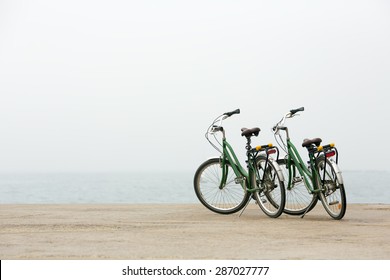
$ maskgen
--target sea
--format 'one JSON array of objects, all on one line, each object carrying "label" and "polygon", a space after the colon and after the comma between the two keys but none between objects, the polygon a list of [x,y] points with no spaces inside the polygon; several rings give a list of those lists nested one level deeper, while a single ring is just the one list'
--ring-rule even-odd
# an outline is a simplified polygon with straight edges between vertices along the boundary
[{"label": "sea", "polygon": [[[0,173],[0,204],[130,204],[140,204],[157,203],[176,204],[199,203],[193,188],[193,180],[194,174],[190,172],[115,172],[111,173]],[[390,204],[390,171],[344,171],[343,175],[348,203],[359,203]]]}]

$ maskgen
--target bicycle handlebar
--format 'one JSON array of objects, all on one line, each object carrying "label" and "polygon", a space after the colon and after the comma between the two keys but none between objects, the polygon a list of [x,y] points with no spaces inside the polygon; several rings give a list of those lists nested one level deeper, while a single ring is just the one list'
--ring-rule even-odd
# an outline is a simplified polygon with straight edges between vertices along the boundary
[{"label": "bicycle handlebar", "polygon": [[[222,122],[227,118],[235,114],[239,114],[240,113],[240,109],[236,109],[236,110],[224,113],[216,118],[209,127],[206,132],[205,136],[208,141],[215,149],[221,153],[223,152],[214,144],[209,140],[209,134],[213,135],[217,132],[222,132],[223,138],[224,140],[225,138],[225,132],[222,126]],[[221,146],[222,146],[221,143],[217,143]]]},{"label": "bicycle handlebar", "polygon": [[[235,114],[239,114],[240,113],[240,109],[236,109],[236,110],[224,113],[215,119],[211,125],[208,130],[208,132],[214,133],[218,131],[224,132],[222,126],[222,122],[227,118]],[[218,126],[217,124],[218,122]]]},{"label": "bicycle handlebar", "polygon": [[224,113],[223,115],[225,115],[229,117],[233,115],[234,114],[239,114],[240,113],[240,109],[236,109],[236,110],[229,112]]},{"label": "bicycle handlebar", "polygon": [[274,132],[274,134],[276,134],[278,133],[280,129],[285,130],[284,123],[286,119],[286,118],[290,118],[294,117],[294,116],[297,112],[304,111],[304,107],[302,107],[295,109],[291,109],[272,129]]},{"label": "bicycle handlebar", "polygon": [[290,110],[291,115],[295,115],[294,114],[300,111],[304,111],[304,107],[300,107],[300,108]]}]

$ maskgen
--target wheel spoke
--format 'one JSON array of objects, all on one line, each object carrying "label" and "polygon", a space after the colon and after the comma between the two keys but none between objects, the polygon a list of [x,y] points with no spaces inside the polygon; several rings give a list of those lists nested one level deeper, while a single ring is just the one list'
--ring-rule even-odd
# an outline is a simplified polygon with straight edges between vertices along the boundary
[{"label": "wheel spoke", "polygon": [[227,214],[233,213],[239,211],[246,203],[249,198],[249,192],[239,184],[236,183],[236,177],[233,170],[228,163],[227,166],[228,177],[225,184],[221,189],[222,169],[219,159],[213,159],[206,162],[197,169],[194,180],[194,189],[201,203],[211,210],[218,213]]},{"label": "wheel spoke", "polygon": [[[335,171],[331,162],[323,157],[318,160],[317,164],[320,176],[323,176],[325,173],[325,180],[319,180],[319,184],[322,186],[322,190],[319,194],[323,205],[325,209],[332,218],[337,219],[341,219],[345,215],[346,207],[346,199],[344,187],[342,184],[339,184],[336,172]],[[323,177],[320,178],[323,179]]]}]

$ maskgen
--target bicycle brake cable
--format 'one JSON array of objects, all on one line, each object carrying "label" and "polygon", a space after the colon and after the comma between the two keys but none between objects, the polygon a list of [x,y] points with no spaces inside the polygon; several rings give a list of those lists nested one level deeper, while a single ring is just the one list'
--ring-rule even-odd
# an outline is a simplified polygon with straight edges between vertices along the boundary
[{"label": "bicycle brake cable", "polygon": [[277,135],[273,135],[275,136],[275,139],[278,144],[282,149],[284,152],[288,153],[287,150],[287,146],[284,142],[281,136],[279,135],[278,135],[282,144],[281,145],[279,141],[276,136]]},{"label": "bicycle brake cable", "polygon": [[213,143],[209,138],[209,134],[213,134],[215,140],[222,148],[222,144],[220,143],[215,135],[215,133],[210,133],[210,129],[211,131],[214,125],[223,115],[223,114],[219,116],[218,116],[212,123],[208,128],[205,134],[205,137],[212,147],[218,151],[218,152],[222,154],[221,150],[218,147],[218,146]]}]

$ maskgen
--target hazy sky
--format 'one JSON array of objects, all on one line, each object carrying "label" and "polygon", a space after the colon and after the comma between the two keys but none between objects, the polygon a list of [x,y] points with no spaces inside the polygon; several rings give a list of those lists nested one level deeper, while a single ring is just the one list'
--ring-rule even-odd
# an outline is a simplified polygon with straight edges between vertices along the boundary
[{"label": "hazy sky", "polygon": [[240,157],[244,154],[244,140],[240,135],[240,127],[258,126],[263,130],[255,143],[275,142],[270,129],[289,109],[305,106],[305,112],[288,122],[292,139],[299,147],[303,138],[322,137],[325,142],[334,141],[340,150],[340,165],[343,170],[360,169],[390,169],[389,160],[390,44],[390,1],[252,1],[204,0],[188,1],[73,0],[63,1],[41,0],[30,1],[0,0],[0,171],[128,171],[137,170],[170,171],[194,171],[203,160],[218,154],[205,142],[204,133],[211,121],[219,114],[239,107],[242,113],[225,121],[227,135]]}]

